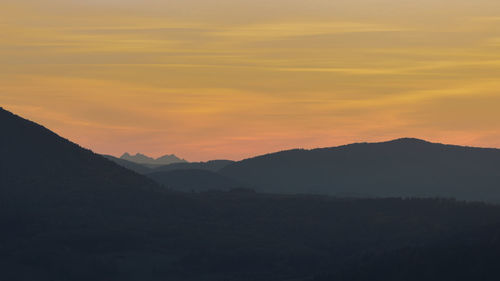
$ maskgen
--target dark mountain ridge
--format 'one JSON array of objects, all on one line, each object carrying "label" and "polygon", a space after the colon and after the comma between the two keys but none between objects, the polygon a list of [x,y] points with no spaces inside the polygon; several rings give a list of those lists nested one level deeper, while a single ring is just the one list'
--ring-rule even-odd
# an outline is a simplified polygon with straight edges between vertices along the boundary
[{"label": "dark mountain ridge", "polygon": [[101,155],[109,160],[110,160],[123,167],[133,171],[140,174],[145,174],[150,173],[154,170],[153,169],[141,164],[140,164],[126,160],[109,155]]},{"label": "dark mountain ridge", "polygon": [[[439,268],[440,276],[472,276],[460,273],[478,272],[482,275],[474,280],[498,280],[500,274],[496,269],[497,255],[479,256],[489,266],[477,268],[476,258],[498,242],[463,244],[460,239],[445,245],[449,250],[428,247],[458,233],[479,233],[473,237],[497,238],[489,233],[500,220],[500,207],[479,203],[468,203],[439,199],[345,199],[313,195],[278,195],[236,191],[188,194],[168,191],[158,187],[148,179],[68,141],[40,126],[0,109],[1,174],[0,197],[0,279],[12,281],[85,281],[89,280],[152,281],[168,280],[185,281],[246,281],[250,280],[273,281],[311,280],[344,272],[342,281],[358,280],[364,268],[383,279],[396,271],[400,280],[414,280],[422,271],[433,277],[432,272],[418,265],[436,262],[456,266]],[[405,261],[403,270],[380,265],[377,261],[395,261]],[[464,253],[457,264],[453,262],[454,253]],[[419,255],[415,263],[413,251],[407,252],[407,248],[415,248]],[[470,256],[469,245],[478,247]],[[424,277],[419,280],[437,280]],[[435,251],[440,254],[435,260]]]},{"label": "dark mountain ridge", "polygon": [[382,143],[359,143],[330,148],[307,150],[299,149],[269,154],[234,163],[223,168],[220,173],[263,192],[292,193],[310,193],[336,195],[341,194],[351,194],[364,197],[438,197],[455,198],[463,200],[483,200],[500,203],[500,150],[496,149],[466,147],[433,143],[417,139],[405,138]]},{"label": "dark mountain ridge", "polygon": [[155,172],[169,171],[178,170],[186,170],[190,169],[201,170],[205,170],[215,172],[217,172],[223,168],[235,162],[234,161],[226,160],[210,160],[212,161],[202,162],[177,163],[157,167],[152,170]]},{"label": "dark mountain ridge", "polygon": [[196,192],[212,190],[218,190],[220,191],[244,188],[244,185],[234,180],[214,172],[208,170],[194,169],[174,169],[176,170],[155,172],[147,174],[146,176],[167,187],[174,190],[186,192]]},{"label": "dark mountain ridge", "polygon": [[232,179],[217,173],[217,171],[234,162],[226,160],[214,160],[206,162],[180,163],[175,163],[167,165],[163,165],[156,168],[122,159],[107,155],[102,155],[106,158],[123,167],[141,174],[170,189],[187,192],[197,192],[211,190],[230,190],[236,188],[245,188],[242,184]]},{"label": "dark mountain ridge", "polygon": [[101,156],[79,146],[61,137],[42,126],[22,118],[0,108],[0,127],[2,131],[0,138],[0,172],[2,186],[29,183],[39,184],[50,183],[54,185],[62,185],[75,186],[80,183],[97,187],[101,185],[108,185],[137,188],[142,187],[156,187],[152,181],[117,165]]}]

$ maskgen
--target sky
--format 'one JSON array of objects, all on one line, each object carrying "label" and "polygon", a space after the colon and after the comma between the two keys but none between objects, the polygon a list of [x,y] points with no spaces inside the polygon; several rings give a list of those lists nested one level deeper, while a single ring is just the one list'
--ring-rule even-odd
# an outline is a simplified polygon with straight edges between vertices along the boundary
[{"label": "sky", "polygon": [[63,0],[1,0],[0,5],[0,106],[45,126],[63,136],[98,153],[117,155],[140,152],[156,157],[173,153],[192,162],[213,159],[241,159],[265,153],[294,148],[328,147],[355,142],[382,141],[402,137],[416,137],[437,142],[486,147],[500,147],[500,1],[496,0],[272,0]]}]

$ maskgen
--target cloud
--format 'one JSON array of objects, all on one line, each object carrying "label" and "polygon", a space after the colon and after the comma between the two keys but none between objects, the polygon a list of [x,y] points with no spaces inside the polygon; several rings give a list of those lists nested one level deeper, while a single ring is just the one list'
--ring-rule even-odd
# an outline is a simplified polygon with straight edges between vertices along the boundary
[{"label": "cloud", "polygon": [[205,1],[155,1],[101,2],[46,0],[8,0],[0,12],[0,64],[0,101],[16,111],[48,125],[62,134],[99,151],[118,154],[127,150],[140,150],[157,156],[167,150],[195,160],[224,157],[239,158],[282,148],[324,146],[364,140],[378,140],[409,135],[443,140],[448,132],[454,140],[494,144],[489,136],[500,130],[494,117],[498,105],[500,63],[497,18],[489,16],[500,12],[483,0],[478,2],[454,1],[415,2],[384,0],[377,7],[367,0],[337,2],[324,0],[309,2],[294,0],[263,1],[225,0],[216,3]]},{"label": "cloud", "polygon": [[228,27],[213,32],[211,33],[217,36],[251,40],[266,39],[270,38],[275,39],[286,37],[294,37],[329,34],[356,33],[379,32],[388,32],[401,31],[404,29],[387,26],[380,24],[375,24],[356,22],[307,22],[285,22],[247,25]]}]

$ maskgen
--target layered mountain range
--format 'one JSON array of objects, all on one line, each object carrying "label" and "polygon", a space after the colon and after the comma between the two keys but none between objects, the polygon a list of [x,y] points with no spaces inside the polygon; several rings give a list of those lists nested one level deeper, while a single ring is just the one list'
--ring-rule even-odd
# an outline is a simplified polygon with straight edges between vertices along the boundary
[{"label": "layered mountain range", "polygon": [[[336,280],[351,281],[374,280],[499,280],[498,263],[500,256],[500,207],[492,204],[462,202],[446,199],[408,199],[398,198],[368,199],[338,198],[324,195],[294,194],[295,188],[279,194],[252,192],[248,189],[224,187],[228,191],[180,192],[164,187],[147,177],[117,164],[59,136],[42,126],[0,109],[0,248],[0,279],[18,281],[146,280],[206,281],[229,280],[289,281],[293,280],[314,281]],[[297,169],[318,168],[320,164],[327,165],[326,171],[341,175],[334,167],[347,174],[344,179],[355,179],[354,175],[375,175],[375,167],[385,177],[398,175],[399,192],[407,192],[416,188],[409,180],[405,186],[401,178],[414,179],[401,171],[421,171],[409,173],[429,179],[428,171],[437,171],[431,178],[447,183],[452,175],[473,184],[465,189],[471,195],[475,189],[484,197],[495,198],[499,187],[487,181],[496,178],[497,150],[446,146],[414,140],[399,140],[394,142],[375,144],[360,144],[323,150],[299,150],[267,155],[226,165],[215,171],[199,169],[166,170],[179,180],[187,173],[192,179],[187,188],[210,181],[214,173],[227,179],[238,178],[250,184],[260,183],[260,190],[267,190],[267,183],[276,183],[279,190],[297,180],[320,173],[299,173]],[[340,164],[328,164],[333,159],[353,166],[360,154],[366,161],[354,170],[341,169]],[[321,178],[308,180],[329,183],[332,178],[326,174]],[[435,190],[439,185],[423,185],[422,189]],[[380,184],[381,195],[388,191]],[[457,192],[453,189],[442,188],[447,192]],[[199,163],[198,168],[212,166]],[[377,161],[376,155],[385,156]],[[377,183],[392,183],[386,180]]]},{"label": "layered mountain range", "polygon": [[130,155],[129,153],[125,153],[119,158],[121,159],[140,164],[152,165],[156,166],[165,165],[176,163],[187,163],[187,161],[183,159],[178,158],[177,156],[173,154],[169,155],[165,155],[157,158],[153,158],[143,154],[139,153],[138,153],[134,155]]},{"label": "layered mountain range", "polygon": [[227,189],[227,184],[253,189],[260,192],[290,194],[320,194],[347,197],[377,198],[384,197],[421,197],[428,198],[439,197],[475,201],[500,202],[500,149],[467,147],[434,143],[412,138],[403,138],[386,142],[376,143],[357,143],[343,146],[310,150],[298,149],[273,153],[235,162],[223,160],[200,163],[178,163],[160,166],[148,170],[125,163],[118,163],[145,175],[154,174],[153,179],[162,184],[183,190],[180,186],[184,182],[189,182],[200,171],[188,171],[174,174],[168,173],[177,170],[204,170],[213,174],[204,180],[202,185],[217,189],[217,185],[223,182],[221,189]]}]

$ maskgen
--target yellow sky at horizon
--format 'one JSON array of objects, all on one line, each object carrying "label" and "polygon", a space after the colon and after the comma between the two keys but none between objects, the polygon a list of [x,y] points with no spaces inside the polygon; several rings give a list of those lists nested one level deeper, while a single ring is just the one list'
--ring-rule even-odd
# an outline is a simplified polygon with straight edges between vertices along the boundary
[{"label": "yellow sky at horizon", "polygon": [[417,137],[440,142],[500,148],[500,1],[486,0],[469,1],[461,0],[413,1],[399,0],[308,1],[188,0],[124,0],[78,1],[70,0],[3,0],[0,8],[0,106],[48,127],[61,135],[97,152],[116,155],[139,152],[155,156],[173,153],[191,161],[226,158],[237,159],[279,150],[300,147],[307,148],[331,146],[361,141],[379,141],[402,137]]}]

